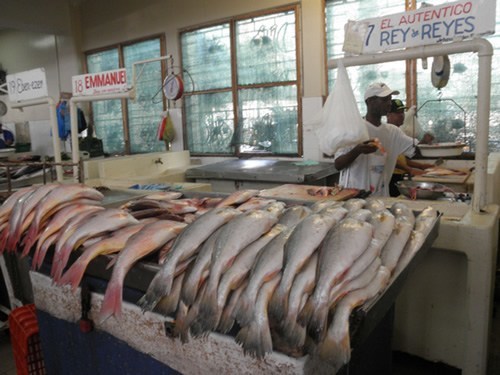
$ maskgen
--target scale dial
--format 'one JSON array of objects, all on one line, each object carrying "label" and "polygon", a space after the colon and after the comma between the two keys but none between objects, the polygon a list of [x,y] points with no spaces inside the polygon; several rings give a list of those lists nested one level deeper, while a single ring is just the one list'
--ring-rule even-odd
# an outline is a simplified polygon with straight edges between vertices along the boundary
[{"label": "scale dial", "polygon": [[166,98],[170,100],[176,100],[180,98],[182,96],[183,92],[183,88],[184,88],[182,79],[177,75],[171,74],[165,79],[164,84],[164,93]]}]

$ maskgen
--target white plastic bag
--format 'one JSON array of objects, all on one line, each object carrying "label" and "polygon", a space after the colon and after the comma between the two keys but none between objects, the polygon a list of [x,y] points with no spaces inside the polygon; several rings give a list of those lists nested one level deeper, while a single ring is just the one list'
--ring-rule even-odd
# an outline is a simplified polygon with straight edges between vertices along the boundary
[{"label": "white plastic bag", "polygon": [[419,139],[423,136],[423,132],[416,115],[416,111],[415,106],[411,106],[405,114],[404,121],[400,128],[407,135],[413,138]]},{"label": "white plastic bag", "polygon": [[337,77],[332,91],[328,97],[322,110],[321,121],[321,127],[315,132],[318,137],[320,151],[328,155],[332,155],[339,149],[348,146],[358,144],[369,139],[369,135],[364,122],[359,112],[357,105],[350,83],[345,66],[340,61],[337,71]]}]

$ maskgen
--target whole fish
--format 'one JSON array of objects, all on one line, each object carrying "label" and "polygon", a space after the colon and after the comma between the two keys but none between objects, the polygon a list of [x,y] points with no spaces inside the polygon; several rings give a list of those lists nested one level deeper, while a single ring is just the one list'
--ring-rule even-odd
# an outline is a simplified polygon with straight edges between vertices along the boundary
[{"label": "whole fish", "polygon": [[258,195],[260,192],[259,190],[251,189],[248,189],[244,190],[239,190],[234,192],[218,203],[216,207],[222,207],[226,206],[239,205],[247,201],[251,198]]},{"label": "whole fish", "polygon": [[184,194],[180,192],[175,192],[169,191],[163,192],[159,191],[161,192],[157,192],[144,196],[143,199],[159,200],[168,201],[175,200],[181,198]]},{"label": "whole fish", "polygon": [[130,237],[142,229],[147,223],[145,222],[140,222],[140,223],[127,226],[117,230],[109,237],[100,241],[93,245],[85,249],[79,257],[63,275],[59,281],[60,285],[70,284],[73,291],[76,291],[82,279],[88,264],[99,255],[107,255],[121,251]]},{"label": "whole fish", "polygon": [[231,291],[239,287],[246,278],[252,267],[261,249],[286,228],[280,224],[276,224],[272,229],[250,244],[237,255],[233,263],[226,272],[222,275],[217,292],[217,310],[213,315],[200,321],[201,328],[205,331],[215,330],[218,324],[228,297]]},{"label": "whole fish", "polygon": [[327,335],[323,341],[317,345],[317,353],[320,358],[334,366],[337,371],[350,360],[351,352],[349,332],[349,317],[354,309],[362,304],[367,300],[376,296],[380,291],[384,289],[388,282],[391,273],[385,267],[381,266],[375,276],[364,288],[358,289],[348,294],[340,301],[335,310],[333,320],[328,329]]},{"label": "whole fish", "polygon": [[296,226],[291,235],[284,248],[284,261],[281,281],[273,297],[270,307],[270,313],[276,320],[281,321],[284,317],[288,308],[288,295],[295,276],[303,267],[322,242],[329,230],[344,218],[348,211],[342,207],[328,207],[316,214],[312,214],[303,220]]},{"label": "whole fish", "polygon": [[275,224],[276,224],[284,209],[284,203],[278,202],[269,205],[267,209],[250,211],[242,214],[233,219],[223,228],[216,241],[212,257],[207,288],[202,304],[200,314],[204,320],[208,320],[217,313],[217,293],[220,279],[222,274],[230,267],[241,250],[267,232]]},{"label": "whole fish", "polygon": [[281,322],[281,331],[288,341],[290,346],[295,347],[299,347],[304,344],[306,331],[297,321],[298,315],[302,307],[302,300],[310,295],[314,288],[316,280],[316,274],[318,259],[318,254],[314,253],[310,258],[302,270],[296,275],[289,293],[288,302],[288,310],[286,310],[286,314]]},{"label": "whole fish", "polygon": [[66,207],[57,212],[44,228],[36,237],[33,241],[27,242],[24,249],[23,254],[28,252],[32,245],[38,240],[35,250],[33,258],[33,262],[36,263],[38,258],[38,254],[43,243],[47,238],[61,229],[70,219],[76,215],[81,212],[90,211],[95,211],[104,210],[104,207],[84,204],[74,204]]},{"label": "whole fish", "polygon": [[238,305],[240,296],[246,288],[248,279],[245,279],[239,287],[233,290],[229,297],[229,301],[225,306],[222,313],[217,330],[222,333],[227,333],[231,330],[234,325],[235,321],[234,316],[234,312]]},{"label": "whole fish", "polygon": [[55,252],[51,272],[51,274],[55,282],[59,280],[73,250],[75,250],[88,239],[109,232],[117,230],[125,226],[139,223],[140,222],[136,219],[125,210],[111,208],[101,211],[90,217],[74,232],[60,248],[60,252]]},{"label": "whole fish", "polygon": [[419,214],[417,216],[415,222],[415,231],[420,232],[425,236],[427,236],[431,230],[438,217],[438,212],[433,206],[428,206]]},{"label": "whole fish", "polygon": [[9,217],[8,235],[6,243],[6,248],[11,251],[15,251],[18,242],[21,235],[20,231],[24,215],[24,208],[32,195],[38,190],[35,189],[21,196],[18,200],[16,204],[13,208]]},{"label": "whole fish", "polygon": [[71,184],[65,185],[63,184],[58,186],[47,194],[42,200],[36,209],[34,218],[28,234],[29,237],[36,236],[43,222],[49,218],[54,212],[61,208],[63,204],[69,205],[78,199],[88,199],[97,201],[101,201],[105,196],[97,190],[82,184]]},{"label": "whole fish", "polygon": [[0,222],[3,222],[9,219],[11,213],[13,209],[16,205],[21,197],[33,191],[37,186],[30,186],[28,187],[22,188],[12,193],[3,203],[0,207]]},{"label": "whole fish", "polygon": [[361,198],[353,198],[344,202],[343,207],[350,211],[351,212],[364,208],[366,202],[367,201]]},{"label": "whole fish", "polygon": [[74,215],[59,229],[52,234],[45,236],[43,241],[38,240],[41,245],[39,249],[35,250],[35,254],[33,260],[34,269],[41,267],[44,259],[47,253],[48,248],[52,243],[56,243],[55,253],[59,252],[58,247],[62,246],[69,237],[75,232],[82,222],[98,212],[104,211],[104,207],[100,206],[87,206],[77,211],[76,211]]},{"label": "whole fish", "polygon": [[384,209],[373,214],[368,222],[373,225],[373,237],[368,247],[354,262],[343,277],[342,280],[333,287],[330,292],[331,299],[330,304],[335,304],[337,300],[341,296],[340,291],[344,290],[344,285],[348,283],[359,275],[373,262],[375,258],[379,257],[383,248],[392,234],[395,223],[395,216],[388,210]]},{"label": "whole fish", "polygon": [[301,221],[312,213],[311,209],[305,206],[297,205],[299,206],[293,206],[285,209],[283,213],[278,222],[280,224],[290,228],[294,227]]},{"label": "whole fish", "polygon": [[383,264],[391,273],[393,272],[404,248],[412,232],[414,219],[412,219],[400,214],[395,220],[395,226],[393,231],[387,242],[383,248],[380,256]]},{"label": "whole fish", "polygon": [[340,201],[336,201],[331,199],[324,199],[316,201],[311,207],[312,212],[318,212],[328,207],[340,207],[344,205],[344,202]]},{"label": "whole fish", "polygon": [[328,233],[319,251],[319,255],[317,279],[315,290],[309,299],[306,305],[299,315],[299,319],[302,324],[307,327],[308,334],[318,343],[323,336],[326,328],[331,289],[342,277],[360,255],[366,250],[372,239],[373,227],[370,223],[351,218],[347,218],[343,220]]},{"label": "whole fish", "polygon": [[142,230],[130,237],[124,249],[119,253],[110,279],[108,284],[99,315],[99,320],[102,322],[112,315],[120,316],[122,308],[122,294],[124,279],[127,273],[138,260],[157,250],[170,240],[179,234],[186,225],[178,222],[162,220],[146,225]]},{"label": "whole fish", "polygon": [[210,236],[203,244],[193,264],[187,272],[187,273],[182,290],[181,299],[189,306],[193,304],[198,294],[199,288],[208,276],[208,272],[216,239],[223,227],[223,226],[210,235]]},{"label": "whole fish", "polygon": [[283,267],[283,262],[284,248],[286,243],[289,239],[293,231],[293,228],[286,228],[266,245],[260,252],[251,270],[247,287],[240,298],[239,305],[235,311],[235,318],[241,326],[248,324],[252,318],[256,300],[259,290],[263,284],[271,279],[276,275],[280,273]]},{"label": "whole fish", "polygon": [[179,302],[183,280],[185,276],[185,273],[181,273],[175,277],[173,283],[171,292],[167,295],[160,299],[158,303],[155,308],[155,312],[164,315],[168,315],[176,311]]},{"label": "whole fish", "polygon": [[171,250],[168,254],[162,267],[156,274],[150,284],[146,293],[141,299],[140,304],[144,310],[151,310],[158,303],[159,299],[169,294],[172,284],[174,271],[178,263],[192,256],[198,249],[201,244],[216,230],[236,216],[241,212],[231,207],[220,207],[209,211],[187,226],[183,231],[176,239]]},{"label": "whole fish", "polygon": [[248,324],[242,327],[236,336],[235,340],[242,345],[245,354],[248,354],[259,359],[264,357],[267,353],[271,353],[273,349],[272,340],[267,309],[270,300],[273,293],[279,282],[280,275],[276,275],[270,280],[265,282],[260,289],[258,293],[253,311],[252,317]]},{"label": "whole fish", "polygon": [[268,205],[277,201],[275,199],[271,199],[258,197],[252,197],[247,201],[241,204],[237,207],[238,210],[243,211],[248,211],[258,209],[262,209],[266,207]]}]

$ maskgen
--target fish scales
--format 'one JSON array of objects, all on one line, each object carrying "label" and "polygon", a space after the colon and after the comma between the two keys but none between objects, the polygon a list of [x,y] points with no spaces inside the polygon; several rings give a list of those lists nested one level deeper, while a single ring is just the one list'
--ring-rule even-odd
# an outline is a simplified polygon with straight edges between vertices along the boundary
[{"label": "fish scales", "polygon": [[317,280],[315,289],[301,313],[299,318],[303,325],[307,326],[308,334],[317,342],[323,337],[326,326],[329,306],[329,302],[330,290],[341,278],[358,257],[366,250],[372,239],[373,231],[373,227],[370,223],[350,218],[346,218],[331,230],[328,234],[319,250],[319,255]]},{"label": "fish scales", "polygon": [[220,227],[241,213],[232,207],[221,207],[209,211],[187,226],[183,231],[176,239],[162,266],[151,282],[145,295],[141,298],[140,303],[141,307],[145,310],[151,310],[156,305],[160,298],[164,297],[170,293],[175,268],[179,262],[192,256],[206,239]]}]

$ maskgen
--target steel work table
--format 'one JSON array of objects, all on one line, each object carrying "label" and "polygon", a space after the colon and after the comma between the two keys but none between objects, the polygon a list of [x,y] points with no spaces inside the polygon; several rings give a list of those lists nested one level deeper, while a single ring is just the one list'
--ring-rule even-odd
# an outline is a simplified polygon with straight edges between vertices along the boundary
[{"label": "steel work table", "polygon": [[262,159],[242,160],[236,159],[214,163],[188,169],[185,173],[186,179],[206,183],[212,183],[212,191],[225,192],[230,192],[242,189],[263,189],[277,186],[288,183],[316,185],[324,186],[333,184],[338,176],[338,172],[332,163],[311,161],[293,161]]}]

